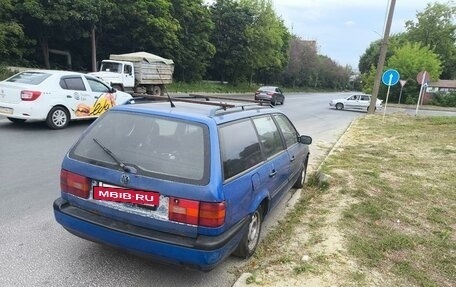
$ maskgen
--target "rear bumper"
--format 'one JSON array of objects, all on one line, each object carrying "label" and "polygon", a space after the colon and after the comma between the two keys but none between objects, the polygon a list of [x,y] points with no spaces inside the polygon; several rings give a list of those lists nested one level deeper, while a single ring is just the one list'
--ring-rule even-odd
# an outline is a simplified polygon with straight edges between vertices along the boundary
[{"label": "rear bumper", "polygon": [[218,236],[199,236],[196,238],[191,238],[149,229],[118,221],[92,213],[71,205],[65,200],[60,198],[55,200],[53,205],[55,218],[63,227],[73,234],[85,239],[116,247],[151,259],[157,261],[170,264],[183,265],[206,271],[213,269],[218,263],[231,254],[231,253],[238,244],[243,234],[248,227],[248,217],[241,221],[226,232]]}]

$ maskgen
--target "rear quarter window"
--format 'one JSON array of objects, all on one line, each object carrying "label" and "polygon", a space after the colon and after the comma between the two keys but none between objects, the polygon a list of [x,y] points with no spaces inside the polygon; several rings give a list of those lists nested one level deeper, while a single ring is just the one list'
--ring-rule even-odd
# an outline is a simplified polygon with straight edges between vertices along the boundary
[{"label": "rear quarter window", "polygon": [[221,150],[223,165],[224,180],[226,180],[254,166],[263,160],[262,157],[259,141],[254,127],[250,119],[247,119],[242,121],[228,124],[220,127],[219,129]]}]

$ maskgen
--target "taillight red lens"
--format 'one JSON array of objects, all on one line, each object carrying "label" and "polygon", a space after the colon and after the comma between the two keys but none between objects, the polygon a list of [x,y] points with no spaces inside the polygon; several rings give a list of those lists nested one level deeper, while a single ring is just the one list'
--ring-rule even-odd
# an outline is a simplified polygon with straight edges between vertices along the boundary
[{"label": "taillight red lens", "polygon": [[197,201],[171,197],[169,200],[169,220],[190,224],[197,225],[198,223],[199,206],[199,202]]},{"label": "taillight red lens", "polygon": [[34,91],[25,90],[21,91],[21,99],[24,101],[33,101],[37,99],[41,94],[41,92],[39,91]]},{"label": "taillight red lens", "polygon": [[224,224],[225,220],[226,209],[225,202],[217,203],[201,202],[200,207],[199,225],[209,227],[216,227],[220,226]]},{"label": "taillight red lens", "polygon": [[224,224],[225,220],[226,207],[224,202],[220,203],[201,202],[197,201],[178,198],[171,197],[169,200],[169,219],[173,221],[189,224],[198,225],[208,227],[218,227]]},{"label": "taillight red lens", "polygon": [[62,169],[61,171],[60,178],[61,191],[67,193],[83,198],[89,198],[90,190],[90,182],[89,178],[70,172],[66,170]]}]

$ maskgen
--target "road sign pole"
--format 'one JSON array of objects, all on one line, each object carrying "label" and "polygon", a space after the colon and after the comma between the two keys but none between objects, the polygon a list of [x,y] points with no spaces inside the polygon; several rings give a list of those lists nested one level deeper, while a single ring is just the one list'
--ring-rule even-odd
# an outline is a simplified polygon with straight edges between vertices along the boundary
[{"label": "road sign pole", "polygon": [[415,113],[415,116],[417,116],[420,102],[421,100],[422,93],[424,84],[426,80],[426,73],[428,72],[424,71],[422,77],[421,82],[421,86],[418,99]]},{"label": "road sign pole", "polygon": [[401,86],[399,98],[398,103],[399,105],[401,101],[402,90],[403,92],[403,86]]},{"label": "road sign pole", "polygon": [[388,86],[386,98],[384,109],[383,114],[382,121],[384,121],[385,113],[386,115],[386,110],[388,102],[389,95],[390,91],[391,83],[391,77],[390,79],[390,84]]}]

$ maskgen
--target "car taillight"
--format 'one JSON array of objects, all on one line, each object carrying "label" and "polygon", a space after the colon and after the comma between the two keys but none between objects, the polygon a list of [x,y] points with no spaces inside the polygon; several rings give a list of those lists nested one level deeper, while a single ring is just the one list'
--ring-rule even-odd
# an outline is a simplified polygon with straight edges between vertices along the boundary
[{"label": "car taillight", "polygon": [[21,93],[21,100],[26,101],[33,101],[37,99],[41,94],[41,92],[40,91],[36,91],[22,90]]},{"label": "car taillight", "polygon": [[90,182],[89,178],[70,172],[66,170],[62,169],[60,176],[60,181],[61,191],[67,193],[83,198],[89,198],[90,190]]},{"label": "car taillight", "polygon": [[171,197],[169,200],[169,219],[173,221],[189,224],[198,225],[208,227],[216,227],[220,226],[224,223],[225,219],[225,212],[226,208],[224,202],[220,203],[201,202],[197,201],[178,198]]},{"label": "car taillight", "polygon": [[267,95],[269,96],[273,96],[274,94],[274,92],[268,92]]},{"label": "car taillight", "polygon": [[226,209],[225,202],[217,203],[201,202],[200,207],[199,225],[209,227],[217,227],[223,225],[225,218]]}]

